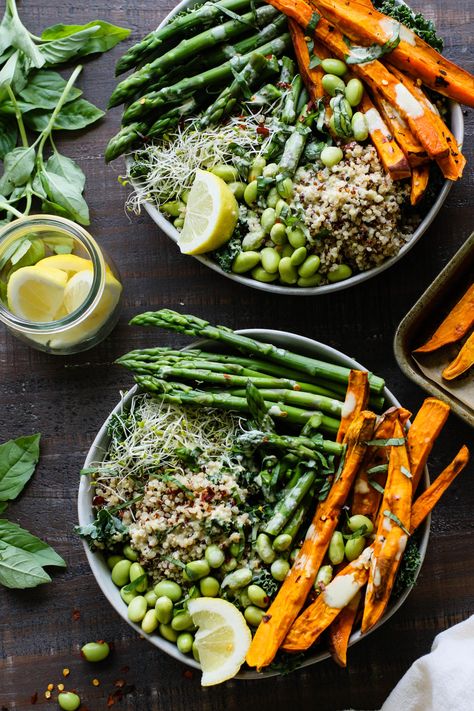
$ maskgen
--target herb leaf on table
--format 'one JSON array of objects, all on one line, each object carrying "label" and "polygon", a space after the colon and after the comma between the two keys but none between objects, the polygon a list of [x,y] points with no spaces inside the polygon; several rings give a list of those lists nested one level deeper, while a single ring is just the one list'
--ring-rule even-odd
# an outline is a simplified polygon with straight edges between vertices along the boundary
[{"label": "herb leaf on table", "polygon": [[39,450],[40,434],[36,434],[5,442],[0,447],[0,501],[6,501],[15,499],[21,492],[33,474],[37,463],[39,459]]},{"label": "herb leaf on table", "polygon": [[[53,126],[54,130],[77,130],[82,129],[95,122],[104,116],[105,112],[84,99],[77,98],[73,101],[65,104],[57,116]],[[35,131],[41,131],[45,129],[48,124],[52,112],[49,110],[36,109],[28,112],[24,117],[26,126]]]}]

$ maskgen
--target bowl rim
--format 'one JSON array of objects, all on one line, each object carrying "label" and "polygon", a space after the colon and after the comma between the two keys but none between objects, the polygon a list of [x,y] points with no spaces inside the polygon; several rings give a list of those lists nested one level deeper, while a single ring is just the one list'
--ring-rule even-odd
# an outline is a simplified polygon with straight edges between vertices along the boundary
[{"label": "bowl rim", "polygon": [[[94,578],[108,601],[119,615],[140,635],[152,643],[156,648],[177,660],[200,670],[199,664],[193,659],[179,652],[176,646],[156,634],[152,635],[144,633],[140,626],[130,621],[126,615],[127,608],[120,596],[118,588],[112,582],[106,562],[100,551],[92,552],[86,542],[82,540],[83,547]],[[348,367],[366,370],[359,362],[332,347],[304,336],[284,331],[260,328],[236,330],[236,333],[249,336],[259,340],[266,340],[280,345],[284,341],[291,349],[311,354],[315,357],[323,357],[341,365]],[[138,391],[138,387],[134,386],[123,395],[120,401],[109,414],[99,430],[87,454],[84,465],[85,469],[105,454],[107,446],[107,426],[112,415],[121,411]],[[81,526],[91,522],[91,489],[88,476],[82,474],[78,492],[78,519]],[[414,586],[406,589],[369,632],[363,636],[358,629],[350,636],[349,647],[365,638],[395,614],[407,598]],[[420,528],[421,536],[419,550],[421,559],[415,580],[420,573],[426,553],[429,539],[431,515]],[[243,670],[235,677],[242,680],[261,679],[280,674],[276,671],[257,672],[253,670]],[[329,658],[331,654],[327,651],[320,651],[309,655],[296,668],[303,668]],[[399,407],[400,403],[386,386],[384,392],[388,405]],[[183,350],[201,346],[209,341],[201,339],[188,345]],[[426,466],[423,477],[425,487],[429,485],[429,474]]]},{"label": "bowl rim", "polygon": [[[270,283],[266,284],[241,275],[225,272],[209,257],[205,255],[192,255],[199,262],[222,276],[242,285],[275,294],[295,296],[318,296],[344,290],[362,283],[384,272],[405,256],[415,245],[431,225],[444,203],[453,184],[452,180],[445,180],[432,206],[414,232],[412,238],[402,247],[398,253],[381,264],[366,271],[357,274],[343,281],[316,287],[299,287],[278,285]],[[175,244],[178,240],[179,233],[172,223],[165,217],[153,203],[144,202],[143,206],[153,221]],[[462,147],[464,135],[464,118],[459,103],[449,100],[450,109],[451,127],[458,144]],[[168,23],[176,14],[197,4],[200,0],[181,0],[163,19],[157,27],[160,28]],[[131,164],[132,160],[130,155],[127,159],[127,167]],[[396,0],[397,4],[408,4],[401,0]]]}]

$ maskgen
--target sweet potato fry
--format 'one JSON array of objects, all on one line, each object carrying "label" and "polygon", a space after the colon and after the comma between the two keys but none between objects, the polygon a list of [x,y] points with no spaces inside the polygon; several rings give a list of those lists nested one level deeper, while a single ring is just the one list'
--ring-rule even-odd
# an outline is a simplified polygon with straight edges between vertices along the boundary
[{"label": "sweet potato fry", "polygon": [[339,614],[329,627],[329,647],[332,658],[340,667],[346,667],[347,661],[347,652],[349,640],[357,613],[361,598],[361,592],[359,591],[348,604]]},{"label": "sweet potato fry", "polygon": [[[311,100],[315,102],[319,99],[323,97],[325,93],[321,82],[324,72],[320,67],[310,68],[310,56],[304,32],[298,23],[290,18],[288,22],[289,29],[292,40],[299,71],[310,96]],[[326,58],[329,54],[323,46],[313,47],[313,53],[321,59]]]},{"label": "sweet potato fry", "polygon": [[453,460],[433,482],[417,499],[413,504],[411,517],[410,530],[411,534],[419,526],[432,510],[443,494],[458,475],[465,467],[469,461],[470,457],[469,449],[463,445]]},{"label": "sweet potato fry", "polygon": [[412,167],[412,178],[411,185],[410,202],[413,206],[419,203],[423,196],[428,185],[430,173],[430,169],[429,165],[421,165]]},{"label": "sweet potato fry", "polygon": [[447,380],[451,380],[457,378],[471,368],[474,364],[474,331],[468,338],[461,348],[461,349],[456,357],[442,372],[442,377]]},{"label": "sweet potato fry", "polygon": [[417,138],[413,135],[408,126],[397,110],[393,107],[381,96],[379,91],[375,91],[373,95],[374,104],[384,120],[391,133],[405,155],[411,167],[419,166],[428,162],[428,157],[424,148]]},{"label": "sweet potato fry", "polygon": [[341,415],[341,419],[336,441],[341,443],[345,440],[345,436],[350,425],[354,420],[367,405],[369,396],[368,372],[357,370],[351,370],[349,376],[345,399]]},{"label": "sweet potato fry", "polygon": [[313,644],[322,633],[338,616],[365,584],[368,578],[368,571],[373,551],[373,545],[366,548],[356,560],[350,563],[341,571],[335,577],[318,597],[296,620],[287,635],[282,646],[285,651],[297,652],[306,650]]},{"label": "sweet potato fry", "polygon": [[428,341],[413,352],[418,353],[424,353],[434,351],[446,345],[456,342],[462,338],[474,327],[474,282],[460,300],[451,311]]},{"label": "sweet potato fry", "polygon": [[445,403],[433,397],[429,397],[424,401],[422,406],[418,412],[408,433],[407,442],[410,461],[410,469],[412,476],[412,481],[413,495],[416,491],[429,455],[436,439],[439,435],[449,415],[450,407]]},{"label": "sweet potato fry", "polygon": [[410,165],[405,155],[395,140],[384,120],[366,93],[365,93],[361,102],[360,108],[365,115],[368,123],[370,137],[377,151],[380,160],[386,172],[391,176],[393,180],[399,180],[409,177],[411,173]]},{"label": "sweet potato fry", "polygon": [[303,545],[287,577],[257,630],[247,654],[247,663],[253,667],[261,668],[270,664],[294,620],[302,608],[327,549],[329,542],[337,524],[342,507],[349,493],[357,471],[363,459],[367,447],[366,442],[370,440],[373,433],[376,416],[371,412],[363,411],[349,427],[346,440],[347,450],[340,474],[334,481],[326,499],[318,504],[313,520],[309,528]]},{"label": "sweet potato fry", "polygon": [[[374,545],[374,551],[371,561],[361,629],[363,634],[373,627],[383,614],[388,603],[402,555],[408,539],[412,497],[412,481],[410,471],[410,465],[407,447],[405,443],[390,447],[389,469],[381,508],[382,514],[379,518]],[[398,420],[394,428],[394,438],[404,439],[404,430]]]},{"label": "sweet potato fry", "polygon": [[363,45],[378,44],[383,45],[393,39],[399,30],[400,41],[398,45],[390,54],[391,63],[410,74],[437,92],[469,106],[474,106],[474,78],[471,74],[445,58],[412,31],[403,25],[399,28],[398,22],[372,8],[368,8],[366,3],[355,0],[317,0],[315,4],[324,17],[337,25],[341,31],[355,42]]}]

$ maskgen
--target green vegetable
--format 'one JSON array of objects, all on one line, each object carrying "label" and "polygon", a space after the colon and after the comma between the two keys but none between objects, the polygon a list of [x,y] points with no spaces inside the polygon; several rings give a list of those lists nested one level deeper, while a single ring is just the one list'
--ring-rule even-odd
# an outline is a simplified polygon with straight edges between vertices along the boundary
[{"label": "green vegetable", "polygon": [[392,597],[396,599],[408,588],[413,587],[421,564],[421,557],[417,543],[413,538],[409,538],[401,561],[400,566],[395,582]]},{"label": "green vegetable", "polygon": [[369,47],[352,45],[350,41],[345,37],[345,41],[349,49],[349,54],[345,56],[346,65],[357,64],[370,62],[379,59],[396,48],[400,41],[399,27],[397,31],[394,32],[393,36],[382,45],[376,44],[370,45]]},{"label": "green vegetable", "polygon": [[81,700],[79,696],[72,692],[60,692],[58,695],[58,703],[60,707],[64,711],[75,711],[79,708],[81,704]]},{"label": "green vegetable", "polygon": [[7,501],[15,499],[21,492],[26,484],[30,479],[34,472],[39,459],[39,452],[40,434],[36,434],[31,436],[21,437],[15,440],[10,440],[0,445],[0,501]]},{"label": "green vegetable", "polygon": [[66,567],[66,563],[50,546],[16,524],[0,518],[0,583],[9,588],[31,588],[43,583],[50,582],[51,578],[43,569],[47,566]]},{"label": "green vegetable", "polygon": [[180,652],[184,654],[188,654],[192,649],[193,642],[194,640],[192,634],[184,632],[177,637],[176,644]]},{"label": "green vegetable", "polygon": [[168,580],[163,580],[155,585],[154,590],[155,594],[159,597],[165,596],[173,602],[177,602],[181,599],[182,595],[182,590],[179,584],[174,581]]},{"label": "green vegetable", "polygon": [[136,623],[141,622],[146,615],[148,606],[146,600],[143,596],[139,595],[132,599],[128,606],[127,613],[129,620]]},{"label": "green vegetable", "polygon": [[173,601],[168,597],[164,595],[157,598],[155,605],[155,613],[158,620],[161,624],[167,625],[171,621],[173,612]]},{"label": "green vegetable", "polygon": [[121,519],[105,508],[99,510],[94,521],[84,526],[74,526],[74,532],[87,540],[91,550],[95,550],[96,544],[107,543],[111,538],[116,536],[119,539],[123,539],[127,532],[126,526],[122,523]]},{"label": "green vegetable", "polygon": [[147,634],[152,634],[158,626],[159,622],[155,613],[155,610],[151,609],[145,613],[145,615],[142,620],[141,625],[142,630]]},{"label": "green vegetable", "polygon": [[[130,572],[131,562],[124,559],[116,563],[116,564],[112,570],[111,575],[112,581],[119,587],[126,586],[130,579]],[[127,590],[126,593],[130,592],[130,590]]]},{"label": "green vegetable", "polygon": [[88,661],[93,663],[102,661],[108,657],[110,653],[110,649],[109,645],[105,642],[101,641],[102,642],[91,642],[84,645],[81,649],[81,655]]}]

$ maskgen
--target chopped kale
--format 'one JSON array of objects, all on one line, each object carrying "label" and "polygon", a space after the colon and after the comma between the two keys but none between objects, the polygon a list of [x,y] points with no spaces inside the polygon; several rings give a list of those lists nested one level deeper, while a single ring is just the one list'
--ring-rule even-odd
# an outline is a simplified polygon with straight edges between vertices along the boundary
[{"label": "chopped kale", "polygon": [[252,583],[258,585],[265,591],[267,595],[271,598],[275,595],[278,590],[279,585],[274,579],[271,574],[269,570],[263,568],[253,574]]},{"label": "chopped kale", "polygon": [[230,273],[231,271],[233,262],[235,258],[242,250],[240,236],[234,231],[234,236],[222,247],[212,253],[212,257],[224,272]]},{"label": "chopped kale", "polygon": [[392,597],[394,599],[398,599],[406,589],[414,586],[417,573],[421,564],[421,558],[417,542],[411,538],[408,541],[400,566],[400,567],[394,586]]},{"label": "chopped kale", "polygon": [[115,544],[124,540],[127,534],[128,529],[122,522],[120,518],[116,516],[108,510],[104,508],[99,510],[94,521],[84,526],[74,526],[74,532],[87,540],[90,548],[94,550],[100,547],[106,546],[112,548]]}]

